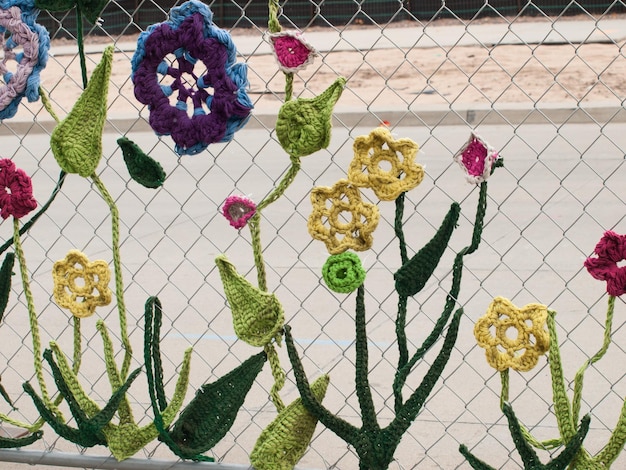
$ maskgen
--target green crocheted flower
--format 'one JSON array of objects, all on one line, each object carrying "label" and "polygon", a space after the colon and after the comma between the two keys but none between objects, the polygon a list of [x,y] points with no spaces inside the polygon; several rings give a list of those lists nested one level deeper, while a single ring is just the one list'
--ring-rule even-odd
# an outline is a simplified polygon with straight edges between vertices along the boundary
[{"label": "green crocheted flower", "polygon": [[303,98],[287,101],[279,111],[276,124],[276,135],[283,149],[292,157],[301,157],[309,155],[329,146],[332,125],[331,120],[334,106],[341,95],[346,82],[345,77],[339,77],[330,87],[317,97],[311,99]]},{"label": "green crocheted flower", "polygon": [[335,292],[344,293],[349,293],[354,291],[364,282],[366,275],[365,271],[362,266],[360,259],[355,253],[349,252],[345,252],[337,255],[332,255],[328,258],[323,266],[322,271],[323,278],[329,288]]}]

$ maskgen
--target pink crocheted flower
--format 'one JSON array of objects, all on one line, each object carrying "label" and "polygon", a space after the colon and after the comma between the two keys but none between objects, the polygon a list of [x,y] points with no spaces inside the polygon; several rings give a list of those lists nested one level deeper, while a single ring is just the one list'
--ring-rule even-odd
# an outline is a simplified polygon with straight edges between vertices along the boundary
[{"label": "pink crocheted flower", "polygon": [[466,178],[468,182],[476,184],[481,183],[489,177],[492,171],[494,164],[499,157],[498,152],[480,137],[476,133],[472,132],[466,145],[453,157],[466,173]]},{"label": "pink crocheted flower", "polygon": [[245,197],[236,195],[232,195],[227,198],[223,206],[222,211],[223,214],[229,222],[232,227],[239,229],[245,226],[250,218],[256,213],[256,204],[251,200]]},{"label": "pink crocheted flower", "polygon": [[626,260],[626,235],[622,235],[607,230],[593,251],[598,257],[590,257],[585,260],[584,265],[590,274],[596,279],[608,282],[606,288],[608,294],[612,296],[620,296],[626,292],[626,266],[619,266],[620,262]]},{"label": "pink crocheted flower", "polygon": [[11,216],[19,219],[33,210],[37,207],[37,203],[33,196],[31,178],[22,170],[17,168],[11,159],[1,159],[0,162],[0,193],[0,215],[4,220]]},{"label": "pink crocheted flower", "polygon": [[271,33],[270,38],[273,48],[273,53],[279,65],[280,70],[286,73],[294,73],[304,68],[314,61],[315,54],[317,54],[315,50],[309,43],[305,41],[301,32],[297,31],[286,31],[272,34]]}]

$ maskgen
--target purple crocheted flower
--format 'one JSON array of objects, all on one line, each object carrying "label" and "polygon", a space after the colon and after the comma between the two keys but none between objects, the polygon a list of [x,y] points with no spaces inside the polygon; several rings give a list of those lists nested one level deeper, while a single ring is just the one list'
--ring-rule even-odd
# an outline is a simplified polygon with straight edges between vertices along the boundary
[{"label": "purple crocheted flower", "polygon": [[8,159],[0,159],[0,194],[0,215],[4,220],[11,216],[19,219],[33,210],[37,207],[37,203],[33,196],[31,179],[23,170],[16,167],[12,160]]},{"label": "purple crocheted flower", "polygon": [[481,183],[487,179],[492,172],[493,166],[499,156],[497,151],[481,138],[476,133],[472,132],[466,145],[453,157],[465,172],[467,181],[476,184]]},{"label": "purple crocheted flower", "polygon": [[[149,123],[158,135],[171,135],[176,145],[177,154],[195,154],[204,150],[210,143],[231,141],[234,133],[246,123],[253,106],[246,92],[248,84],[246,64],[236,62],[236,49],[229,34],[213,24],[211,10],[201,2],[191,0],[170,11],[170,21],[151,26],[139,37],[136,51],[132,61],[132,74],[135,96],[142,103],[148,105],[150,112]],[[171,95],[175,102],[170,102]]]},{"label": "purple crocheted flower", "polygon": [[47,64],[50,41],[47,30],[35,22],[38,11],[31,2],[13,0],[6,2],[2,2],[0,13],[0,44],[3,50],[3,57],[0,63],[0,76],[4,82],[0,89],[0,120],[11,118],[17,113],[18,106],[24,95],[31,103],[39,99],[40,72]]},{"label": "purple crocheted flower", "polygon": [[606,289],[608,294],[612,296],[620,296],[626,293],[626,266],[621,266],[618,264],[626,259],[626,235],[621,235],[607,230],[596,246],[594,252],[598,257],[590,257],[585,260],[584,265],[590,274],[596,279],[606,281]]},{"label": "purple crocheted flower", "polygon": [[222,213],[233,227],[239,229],[245,226],[250,218],[256,213],[256,204],[251,200],[245,197],[236,195],[232,195],[227,198],[222,209]]},{"label": "purple crocheted flower", "polygon": [[314,48],[309,43],[305,41],[301,32],[297,31],[286,31],[269,35],[273,47],[272,51],[278,63],[280,70],[286,73],[294,73],[304,68],[313,62],[316,52]]}]

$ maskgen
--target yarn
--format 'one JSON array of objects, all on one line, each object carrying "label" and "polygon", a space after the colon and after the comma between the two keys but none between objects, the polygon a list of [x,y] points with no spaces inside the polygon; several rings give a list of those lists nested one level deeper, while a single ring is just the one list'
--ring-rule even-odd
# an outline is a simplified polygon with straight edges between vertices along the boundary
[{"label": "yarn", "polygon": [[502,297],[495,297],[491,303],[485,315],[476,322],[474,332],[478,345],[486,349],[486,357],[489,364],[498,371],[504,371],[509,368],[519,371],[528,371],[535,367],[540,357],[547,352],[550,344],[550,334],[545,328],[548,312],[546,306],[534,303],[527,305],[520,309],[514,306],[509,300]]},{"label": "yarn", "polygon": [[[31,102],[36,101],[39,97],[40,73],[47,64],[50,41],[49,35],[46,29],[35,22],[38,12],[30,2],[9,1],[3,3],[0,13],[0,40],[3,50],[3,57],[0,63],[0,75],[4,83],[0,88],[0,120],[11,118],[17,113],[18,105],[24,96]],[[15,61],[18,65],[9,67],[9,61]],[[21,52],[16,53],[14,49],[21,48]]]},{"label": "yarn", "polygon": [[313,238],[324,242],[330,254],[338,254],[350,249],[357,251],[363,251],[371,248],[373,241],[373,232],[379,223],[379,211],[377,206],[362,200],[359,189],[347,180],[341,179],[332,187],[314,187],[310,196],[313,208],[307,223],[308,231]]},{"label": "yarn", "polygon": [[85,16],[87,20],[93,24],[97,23],[100,14],[104,9],[108,3],[108,0],[35,0],[36,7],[43,10],[47,10],[51,12],[58,12],[70,10],[75,7]]},{"label": "yarn", "polygon": [[226,200],[222,208],[222,213],[229,222],[231,226],[237,229],[243,228],[251,217],[253,217],[256,212],[257,208],[256,204],[248,198],[237,195],[231,195]]},{"label": "yarn", "polygon": [[[139,36],[136,51],[132,59],[132,78],[135,96],[138,101],[149,106],[150,113],[149,122],[154,131],[160,135],[171,135],[176,145],[174,150],[179,154],[196,154],[206,149],[210,143],[231,141],[234,133],[246,123],[253,106],[246,92],[248,85],[246,64],[236,62],[236,50],[229,33],[213,25],[211,11],[207,6],[197,0],[190,0],[179,7],[171,9],[169,21],[151,26]],[[199,60],[207,68],[202,76],[195,75],[195,65]],[[169,97],[176,92],[176,106],[171,106]],[[175,56],[175,64],[170,64],[166,58],[170,54]],[[170,84],[158,76],[171,77]],[[191,87],[187,87],[187,80],[196,81]],[[192,106],[190,117],[187,110],[189,102]]]},{"label": "yarn", "polygon": [[126,166],[132,179],[147,188],[157,188],[163,185],[166,175],[161,165],[149,156],[145,154],[137,144],[127,138],[123,137],[116,140],[121,149]]},{"label": "yarn", "polygon": [[[567,443],[564,450],[556,457],[552,459],[546,464],[542,464],[534,450],[526,440],[521,426],[510,404],[506,402],[503,405],[503,411],[507,419],[510,432],[517,450],[521,457],[524,465],[524,470],[564,470],[568,467],[582,447],[582,443],[589,429],[590,421],[590,416],[586,415],[581,421],[581,423],[576,433]],[[459,449],[461,453],[465,456],[469,464],[476,470],[495,470],[495,469],[473,455],[465,445],[461,445]]]},{"label": "yarn", "polygon": [[594,253],[598,257],[589,257],[585,260],[584,265],[588,272],[596,279],[606,281],[606,290],[609,295],[614,296],[620,296],[626,293],[626,267],[617,264],[626,259],[626,236],[609,230],[605,232],[603,236],[594,249]]},{"label": "yarn", "polygon": [[35,432],[23,437],[16,438],[0,437],[0,448],[17,448],[27,446],[32,444],[38,440],[43,436],[43,431],[37,431]]},{"label": "yarn", "polygon": [[52,273],[54,284],[53,294],[55,300],[60,306],[69,310],[75,317],[84,318],[93,315],[97,306],[109,305],[112,295],[108,285],[111,275],[108,265],[105,261],[101,260],[90,262],[84,254],[77,250],[71,250],[63,260],[56,261],[53,266]]},{"label": "yarn", "polygon": [[332,124],[331,119],[334,106],[343,92],[346,82],[345,77],[340,77],[321,94],[313,98],[301,98],[284,102],[279,111],[275,128],[277,137],[283,149],[292,157],[300,157],[307,156],[329,146]]},{"label": "yarn", "polygon": [[265,353],[261,352],[250,357],[240,365],[214,382],[202,386],[196,393],[194,398],[181,413],[178,419],[173,425],[170,435],[171,441],[169,445],[173,443],[181,452],[175,452],[181,457],[199,460],[198,456],[211,448],[224,437],[231,427],[251,387],[266,361]]},{"label": "yarn", "polygon": [[[297,399],[279,413],[277,417],[264,429],[258,438],[250,457],[250,461],[255,470],[291,470],[305,453],[312,437],[318,420],[304,408],[301,397]],[[311,391],[314,398],[319,402],[323,400],[330,379],[328,375],[321,375],[311,386]]]},{"label": "yarn", "polygon": [[459,164],[466,174],[466,178],[469,183],[477,184],[486,181],[493,171],[498,166],[496,163],[499,158],[499,153],[478,135],[472,131],[469,139],[465,146],[454,156],[454,160]]},{"label": "yarn", "polygon": [[272,339],[280,340],[281,332],[284,322],[284,314],[282,306],[275,294],[263,291],[255,287],[236,271],[235,267],[223,254],[215,259],[224,288],[225,294],[232,312],[233,324],[235,332],[240,339],[253,346],[260,347],[264,346],[272,341]]},{"label": "yarn", "polygon": [[37,207],[37,203],[33,196],[32,183],[31,179],[23,170],[16,167],[12,160],[8,159],[0,159],[0,215],[4,220],[11,216],[18,219],[26,215]]},{"label": "yarn", "polygon": [[458,203],[453,203],[451,207],[438,230],[431,240],[418,251],[409,261],[405,262],[402,266],[394,275],[396,290],[400,296],[413,296],[422,290],[428,280],[432,275],[448,245],[449,241],[454,230],[460,214],[460,207]]},{"label": "yarn", "polygon": [[95,68],[87,86],[66,118],[57,125],[51,134],[50,145],[59,166],[67,173],[76,173],[86,178],[93,175],[102,156],[102,138],[106,114],[108,89],[113,57],[113,46],[108,46],[104,51],[101,61]]},{"label": "yarn", "polygon": [[313,62],[317,52],[304,38],[303,34],[299,31],[283,31],[270,34],[269,38],[272,46],[272,51],[277,62],[280,70],[286,73],[295,73],[305,68]]},{"label": "yarn", "polygon": [[322,268],[323,279],[331,290],[341,293],[350,293],[357,289],[365,280],[366,274],[361,264],[360,258],[355,254],[351,252],[345,252],[340,254],[330,256],[326,261]]},{"label": "yarn", "polygon": [[13,274],[12,270],[14,265],[15,255],[9,251],[6,256],[0,268],[0,323],[4,316],[8,303],[11,290],[11,278]]},{"label": "yarn", "polygon": [[[415,142],[406,138],[395,140],[388,129],[384,127],[378,127],[367,136],[361,136],[356,138],[353,145],[354,157],[349,167],[347,175],[349,181],[358,187],[367,187],[373,190],[379,199],[386,201],[394,201],[401,193],[411,190],[420,184],[424,176],[424,172],[422,166],[414,162],[419,148]],[[391,167],[389,169],[381,167],[382,162]]]}]

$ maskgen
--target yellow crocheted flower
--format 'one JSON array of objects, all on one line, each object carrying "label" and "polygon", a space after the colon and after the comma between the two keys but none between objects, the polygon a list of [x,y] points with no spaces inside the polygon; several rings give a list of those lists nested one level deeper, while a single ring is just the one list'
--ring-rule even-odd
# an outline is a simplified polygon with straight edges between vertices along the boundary
[{"label": "yellow crocheted flower", "polygon": [[424,175],[423,167],[414,161],[419,148],[417,143],[407,138],[395,140],[387,128],[379,127],[371,132],[368,136],[361,136],[356,138],[353,146],[354,152],[354,157],[348,170],[348,180],[358,186],[371,188],[381,200],[390,201],[395,200],[401,193],[411,190],[422,182]]},{"label": "yellow crocheted flower", "polygon": [[379,218],[379,211],[376,205],[363,201],[359,189],[345,179],[341,179],[332,187],[315,187],[311,193],[311,201],[314,209],[308,220],[308,230],[312,237],[325,243],[330,254],[338,254],[350,249],[357,251],[363,251],[368,249],[372,246],[373,240],[372,234],[378,224]]},{"label": "yellow crocheted flower", "polygon": [[479,319],[475,325],[474,332],[478,345],[486,349],[486,357],[489,364],[500,372],[510,368],[520,371],[527,371],[535,367],[540,356],[546,353],[549,347],[550,336],[545,327],[548,311],[546,306],[534,303],[518,308],[507,299],[497,296],[490,305],[485,315]]},{"label": "yellow crocheted flower", "polygon": [[54,281],[54,298],[60,307],[69,309],[75,317],[84,318],[92,315],[96,307],[107,305],[111,302],[111,292],[108,287],[111,276],[110,270],[106,262],[101,260],[90,262],[84,254],[77,250],[70,250],[64,259],[55,262],[52,272]]}]

